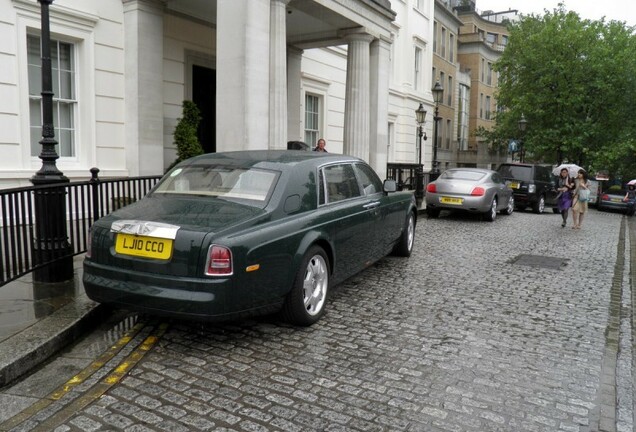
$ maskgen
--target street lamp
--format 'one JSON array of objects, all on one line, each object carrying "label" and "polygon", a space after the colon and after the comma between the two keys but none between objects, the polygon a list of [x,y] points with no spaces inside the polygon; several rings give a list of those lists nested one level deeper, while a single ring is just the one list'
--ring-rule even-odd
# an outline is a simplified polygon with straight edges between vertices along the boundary
[{"label": "street lamp", "polygon": [[422,103],[420,103],[418,109],[415,110],[416,117],[416,121],[418,125],[419,149],[419,163],[417,168],[416,179],[416,191],[415,193],[418,205],[418,207],[423,199],[423,177],[422,154],[423,149],[422,145],[422,141],[427,139],[426,135],[423,129],[423,126],[425,122],[426,112],[424,108]]},{"label": "street lamp", "polygon": [[[29,180],[36,186],[59,185],[59,187],[39,188],[34,192],[35,222],[35,233],[33,241],[34,257],[34,263],[40,265],[34,273],[34,282],[62,282],[73,278],[73,263],[72,248],[68,240],[66,221],[66,192],[65,185],[70,182],[57,167],[55,162],[59,157],[55,148],[58,143],[55,139],[54,124],[52,64],[51,59],[50,15],[49,7],[54,0],[39,0],[41,12],[41,39],[42,127],[41,152],[39,157],[42,161],[42,166]],[[55,264],[48,264],[55,260]]]},{"label": "street lamp", "polygon": [[439,104],[442,100],[443,94],[443,88],[438,79],[432,89],[433,97],[435,103],[434,120],[434,134],[433,153],[432,168],[430,174],[430,181],[436,180],[440,173],[439,171],[437,158],[438,138],[438,122],[441,118],[439,115]]},{"label": "street lamp", "polygon": [[519,130],[521,133],[520,143],[520,147],[519,158],[521,163],[525,162],[524,161],[524,138],[523,136],[527,126],[527,121],[525,118],[524,114],[522,113],[520,120],[518,122],[518,126]]}]

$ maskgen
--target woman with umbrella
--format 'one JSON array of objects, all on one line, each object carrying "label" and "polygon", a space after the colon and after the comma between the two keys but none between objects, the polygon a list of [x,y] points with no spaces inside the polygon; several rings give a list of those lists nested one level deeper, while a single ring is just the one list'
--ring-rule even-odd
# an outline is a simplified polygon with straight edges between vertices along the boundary
[{"label": "woman with umbrella", "polygon": [[557,190],[559,191],[557,198],[557,205],[562,217],[562,227],[566,226],[569,210],[572,205],[572,189],[574,189],[574,180],[570,178],[568,169],[564,167],[559,173],[558,186]]}]

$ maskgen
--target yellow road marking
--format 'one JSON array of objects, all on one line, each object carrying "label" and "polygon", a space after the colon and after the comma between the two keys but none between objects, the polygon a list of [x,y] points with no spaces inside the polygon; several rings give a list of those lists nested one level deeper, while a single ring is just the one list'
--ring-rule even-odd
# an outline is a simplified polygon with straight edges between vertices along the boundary
[{"label": "yellow road marking", "polygon": [[[122,379],[126,373],[140,361],[143,357],[158,341],[168,328],[168,323],[162,323],[154,335],[150,335],[117,366],[112,373],[89,389],[80,397],[32,430],[46,432],[54,429],[78,411],[97,399],[111,387]],[[0,425],[0,432],[9,431],[25,421],[54,402],[60,399],[75,387],[83,382],[101,368],[124,348],[143,328],[144,324],[137,324],[110,349],[95,360],[87,367],[45,398],[37,402]]]}]

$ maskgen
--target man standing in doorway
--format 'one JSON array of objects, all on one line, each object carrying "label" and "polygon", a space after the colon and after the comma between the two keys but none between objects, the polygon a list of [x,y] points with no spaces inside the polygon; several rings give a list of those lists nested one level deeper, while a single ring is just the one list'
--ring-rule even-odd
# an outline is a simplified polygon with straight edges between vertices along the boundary
[{"label": "man standing in doorway", "polygon": [[324,139],[320,138],[317,142],[317,144],[313,151],[320,152],[327,152],[326,147],[325,149],[326,143],[326,142]]}]

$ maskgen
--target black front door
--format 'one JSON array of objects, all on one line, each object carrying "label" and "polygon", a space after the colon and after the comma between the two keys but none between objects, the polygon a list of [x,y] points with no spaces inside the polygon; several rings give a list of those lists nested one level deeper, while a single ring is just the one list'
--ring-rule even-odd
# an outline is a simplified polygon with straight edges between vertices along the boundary
[{"label": "black front door", "polygon": [[202,117],[198,130],[198,137],[205,153],[211,153],[216,152],[216,108],[215,104],[216,96],[216,70],[200,66],[193,65],[192,75],[193,89],[192,87],[193,101],[199,109]]}]

